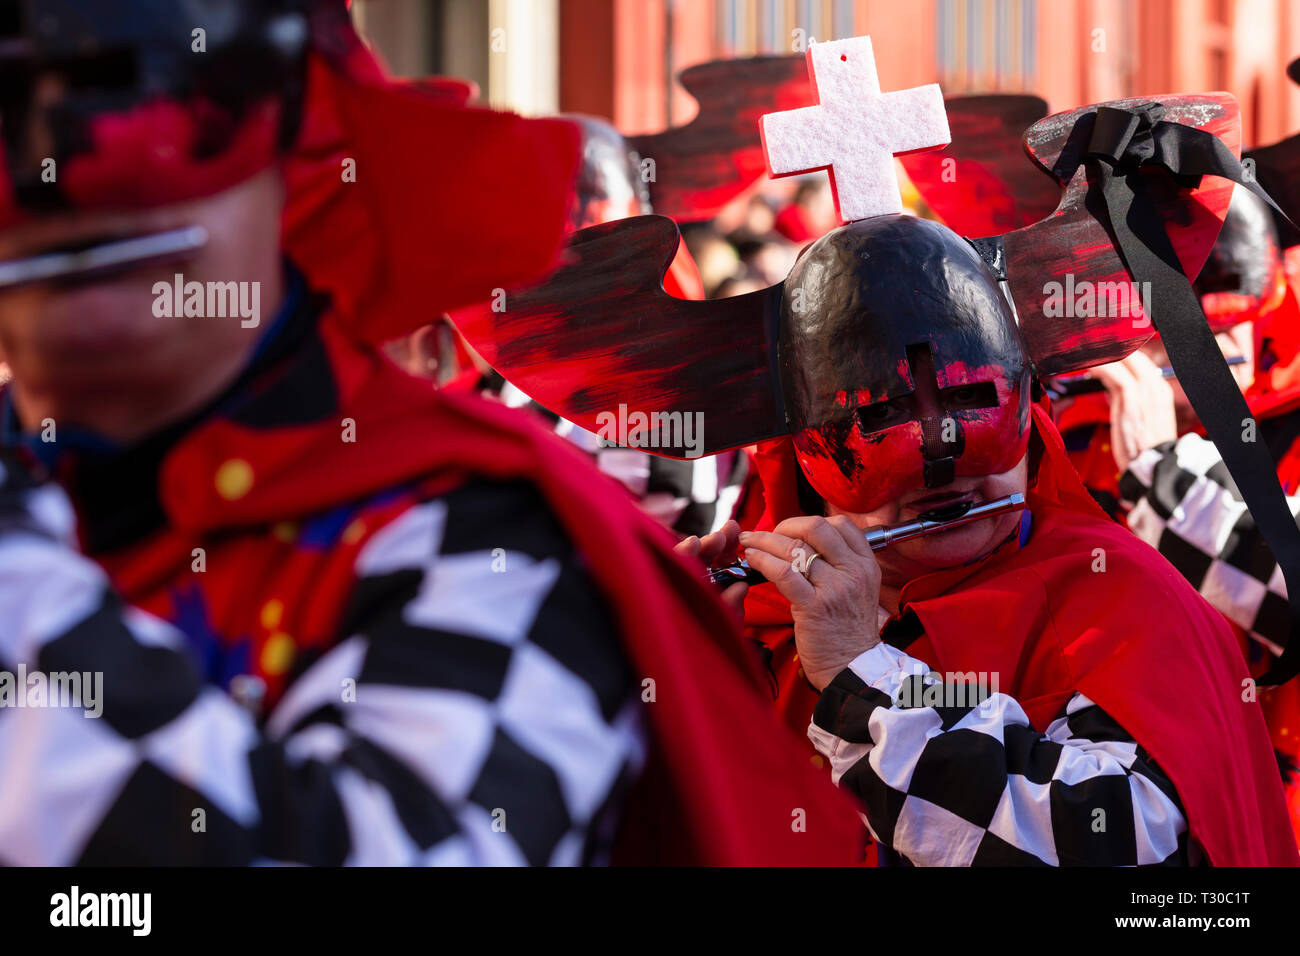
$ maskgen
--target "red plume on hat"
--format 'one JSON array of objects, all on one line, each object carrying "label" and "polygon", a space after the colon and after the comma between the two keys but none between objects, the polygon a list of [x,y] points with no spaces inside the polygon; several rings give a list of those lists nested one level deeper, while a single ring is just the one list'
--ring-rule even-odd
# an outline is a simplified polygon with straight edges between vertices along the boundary
[{"label": "red plume on hat", "polygon": [[355,33],[343,7],[332,4],[313,15],[305,113],[297,144],[284,163],[289,192],[284,221],[286,250],[315,287],[333,294],[341,319],[366,341],[379,342],[410,332],[447,310],[492,298],[494,290],[532,281],[553,266],[566,230],[566,220],[580,155],[578,129],[559,119],[533,119],[469,105],[475,86],[460,80],[391,80]]}]

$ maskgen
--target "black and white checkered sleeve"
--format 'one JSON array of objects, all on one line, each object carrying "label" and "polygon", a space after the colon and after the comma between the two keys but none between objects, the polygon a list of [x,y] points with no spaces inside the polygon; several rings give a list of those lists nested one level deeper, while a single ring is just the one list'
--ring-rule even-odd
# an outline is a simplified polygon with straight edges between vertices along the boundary
[{"label": "black and white checkered sleeve", "polygon": [[1187,824],[1173,784],[1121,727],[1085,696],[1075,693],[1062,714],[1041,733],[1033,729],[1018,702],[1003,693],[980,694],[975,685],[942,684],[922,663],[883,643],[854,660],[821,694],[808,735],[830,763],[834,781],[857,796],[865,809],[863,816],[876,839],[915,865],[1178,865],[1188,862]]},{"label": "black and white checkered sleeve", "polygon": [[530,398],[513,384],[497,377],[500,400],[509,406],[527,408],[547,421],[556,433],[588,454],[599,471],[615,479],[636,499],[640,508],[662,525],[684,535],[703,536],[722,527],[733,515],[749,470],[747,457],[743,451],[724,452],[716,455],[680,460],[665,458],[636,448],[620,446],[555,414]]},{"label": "black and white checkered sleeve", "polygon": [[[1157,549],[1217,610],[1277,655],[1290,632],[1291,617],[1282,573],[1212,441],[1190,433],[1173,442],[1150,449],[1134,460],[1120,480],[1122,498],[1133,503],[1128,518],[1129,528],[1144,541]],[[1293,514],[1300,513],[1300,497],[1287,498]]]},{"label": "black and white checkered sleeve", "polygon": [[87,675],[77,699],[64,706],[0,706],[0,862],[23,865],[280,863],[381,865],[570,864],[600,861],[612,837],[623,793],[644,761],[640,706],[609,615],[559,526],[528,486],[478,484],[409,509],[370,539],[359,558],[357,587],[343,638],[299,676],[262,726],[220,689],[203,685],[178,632],[157,619],[121,604],[98,567],[58,541],[6,524],[0,534],[0,670]]},{"label": "black and white checkered sleeve", "polygon": [[641,509],[661,524],[684,535],[705,535],[720,528],[733,515],[748,469],[748,460],[743,452],[726,452],[711,456],[680,460],[653,455],[639,449],[614,445],[564,419],[556,423],[556,432],[591,455],[598,469],[619,481],[636,499]]}]

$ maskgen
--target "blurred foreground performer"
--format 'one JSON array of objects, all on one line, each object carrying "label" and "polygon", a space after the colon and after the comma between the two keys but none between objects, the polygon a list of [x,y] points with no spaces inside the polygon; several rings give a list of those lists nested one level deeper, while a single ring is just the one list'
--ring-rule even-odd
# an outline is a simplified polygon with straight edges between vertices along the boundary
[{"label": "blurred foreground performer", "polygon": [[[1150,104],[1124,100],[1048,118],[1025,134],[1032,160],[1066,187],[1055,215],[1023,229],[969,243],[942,225],[898,214],[897,184],[866,174],[890,168],[889,152],[944,142],[937,88],[879,94],[868,40],[817,43],[809,53],[827,109],[847,90],[863,95],[877,119],[842,153],[815,110],[766,118],[765,138],[777,172],[796,172],[829,155],[841,206],[870,211],[809,245],[785,281],[771,289],[704,303],[680,303],[661,294],[646,263],[665,269],[677,237],[671,223],[651,217],[586,230],[574,238],[565,265],[501,316],[486,316],[465,334],[508,375],[582,425],[612,396],[668,417],[646,427],[661,453],[675,454],[671,415],[703,407],[709,452],[762,440],[759,465],[766,508],[758,528],[739,539],[749,564],[715,570],[717,581],[762,575],[745,600],[747,625],[770,656],[776,706],[793,727],[806,729],[839,784],[859,797],[883,860],[925,864],[1167,865],[1297,863],[1259,702],[1243,693],[1248,671],[1226,623],[1168,563],[1097,509],[1068,462],[1041,398],[1040,378],[1122,357],[1148,337],[1126,316],[1053,317],[1044,305],[1041,282],[1075,271],[1095,282],[1127,280],[1126,267],[1091,204],[1092,186],[1112,165],[1135,175],[1145,161],[1106,135],[1154,121]],[[1176,261],[1194,273],[1210,252],[1230,198],[1230,184],[1208,176],[1197,188],[1165,192],[1154,202],[1171,222]],[[1162,97],[1161,135],[1168,144],[1239,134],[1235,100],[1218,95]],[[694,549],[714,563],[737,544],[735,527]],[[931,532],[870,546],[868,537]]]},{"label": "blurred foreground performer", "polygon": [[[0,196],[0,348],[15,377],[4,396],[5,445],[0,490],[0,678],[28,677],[0,682],[0,861],[12,864],[568,864],[608,860],[683,863],[820,862],[849,860],[857,825],[764,708],[728,613],[635,511],[591,482],[583,456],[509,410],[438,391],[383,360],[374,344],[411,330],[427,313],[485,299],[497,285],[527,281],[550,268],[563,234],[579,144],[570,124],[465,108],[465,85],[387,83],[354,34],[341,3],[9,0],[0,4],[0,105],[5,151]],[[794,806],[807,812],[806,832],[789,826]]]}]

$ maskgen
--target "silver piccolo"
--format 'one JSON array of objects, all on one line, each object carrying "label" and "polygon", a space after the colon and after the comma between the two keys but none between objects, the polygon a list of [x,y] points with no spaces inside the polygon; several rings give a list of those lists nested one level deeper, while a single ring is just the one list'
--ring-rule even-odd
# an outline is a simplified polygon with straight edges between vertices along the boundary
[{"label": "silver piccolo", "polygon": [[[991,517],[1023,509],[1025,505],[1025,496],[1021,493],[1015,493],[977,505],[966,504],[924,513],[916,519],[895,525],[876,527],[863,533],[872,551],[880,551],[897,542],[934,533],[945,531]],[[708,577],[713,583],[724,587],[736,583],[757,584],[765,581],[765,577],[742,559],[725,567],[709,569]]]},{"label": "silver piccolo", "polygon": [[[1101,381],[1085,372],[1059,376],[1047,383],[1046,388],[1053,398],[1062,398],[1105,391],[1105,387]],[[1243,356],[1225,356],[1225,364],[1232,367],[1244,364],[1248,360]],[[1168,380],[1176,379],[1176,374],[1172,366],[1162,366],[1160,370],[1163,379]]]}]

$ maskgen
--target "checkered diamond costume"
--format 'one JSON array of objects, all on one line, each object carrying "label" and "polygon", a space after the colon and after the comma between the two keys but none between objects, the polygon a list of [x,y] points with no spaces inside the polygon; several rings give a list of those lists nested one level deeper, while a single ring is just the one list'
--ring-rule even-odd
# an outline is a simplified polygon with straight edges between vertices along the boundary
[{"label": "checkered diamond costume", "polygon": [[[1163,555],[1216,608],[1274,654],[1280,653],[1290,629],[1290,613],[1283,576],[1213,443],[1196,434],[1190,434],[1148,450],[1132,462],[1120,481],[1121,496],[1133,505],[1127,519],[1131,530]],[[1293,514],[1300,514],[1300,497],[1287,498]]]},{"label": "checkered diamond costume", "polygon": [[976,699],[975,688],[941,683],[922,663],[883,643],[860,655],[826,687],[816,707],[809,734],[816,748],[830,760],[833,779],[862,799],[867,823],[876,839],[914,865],[1185,865],[1189,858],[1187,824],[1176,791],[1164,773],[1126,731],[1084,695],[1075,692],[1062,713],[1041,732],[1034,729],[1017,701],[998,692]]},{"label": "checkered diamond costume", "polygon": [[[225,128],[235,147],[172,123],[178,149],[170,182],[133,181],[140,103],[189,116],[190,86],[143,76],[131,92],[101,70],[92,29],[74,127],[115,131],[102,151],[73,136],[90,169],[72,207],[128,199],[141,208],[209,195],[275,164],[286,183],[284,296],[247,346],[248,361],[147,434],[120,443],[61,421],[57,439],[36,434],[10,393],[0,393],[0,449],[42,462],[76,510],[76,549],[43,533],[52,527],[0,493],[0,666],[102,671],[106,697],[100,719],[45,708],[0,712],[0,860],[11,862],[574,862],[598,857],[631,776],[613,853],[621,862],[687,864],[851,862],[861,832],[846,803],[769,716],[736,628],[694,567],[670,554],[665,536],[592,476],[580,453],[507,411],[439,392],[402,373],[374,348],[444,312],[541,277],[556,259],[580,148],[573,125],[470,108],[466,83],[390,85],[337,2],[309,16],[300,133],[288,149],[298,97],[285,94],[281,110],[256,83],[234,98],[258,125]],[[386,172],[340,188],[337,156],[373,156]],[[169,42],[144,30],[122,40],[144,61]],[[627,704],[640,706],[651,754],[636,776],[641,743]],[[642,706],[633,689],[656,677],[663,685],[655,707]],[[41,73],[50,34],[14,67]],[[265,50],[279,77],[294,44]],[[788,827],[789,807],[807,809],[806,832]],[[518,153],[530,155],[530,176],[514,176]],[[235,702],[263,703],[263,723]],[[94,91],[102,79],[116,91],[108,104]]]},{"label": "checkered diamond costume", "polygon": [[733,517],[749,472],[747,455],[743,452],[732,451],[695,459],[678,460],[653,455],[636,448],[621,447],[555,414],[531,399],[493,371],[479,383],[485,394],[497,394],[508,406],[527,408],[547,420],[557,433],[590,456],[598,469],[618,481],[633,495],[641,509],[663,525],[683,535],[703,536],[719,529]]},{"label": "checkered diamond costume", "polygon": [[358,583],[343,640],[304,670],[261,727],[245,709],[202,679],[179,632],[158,619],[121,604],[98,566],[66,547],[71,518],[57,491],[43,488],[23,510],[10,497],[0,538],[0,606],[6,607],[6,626],[0,636],[0,668],[103,673],[103,713],[97,720],[74,708],[0,708],[0,861],[21,865],[293,862],[315,864],[573,864],[603,859],[621,796],[643,761],[639,706],[608,615],[560,530],[536,498],[519,486],[476,483],[410,509],[371,538],[357,560]]}]

